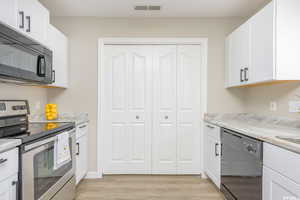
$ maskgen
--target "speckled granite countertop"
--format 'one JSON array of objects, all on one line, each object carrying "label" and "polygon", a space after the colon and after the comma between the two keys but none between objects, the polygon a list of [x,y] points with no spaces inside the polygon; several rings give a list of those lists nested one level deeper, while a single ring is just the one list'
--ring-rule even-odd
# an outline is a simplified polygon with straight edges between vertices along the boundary
[{"label": "speckled granite countertop", "polygon": [[63,114],[59,114],[59,115],[58,119],[49,121],[45,119],[44,115],[38,115],[30,116],[29,119],[30,122],[75,122],[76,125],[79,125],[84,123],[89,122],[88,114],[86,113],[73,114],[69,113],[65,113]]},{"label": "speckled granite countertop", "polygon": [[247,136],[252,137],[271,144],[281,147],[286,149],[300,154],[300,144],[295,143],[286,141],[276,137],[296,137],[300,138],[300,120],[296,119],[292,119],[279,117],[273,117],[254,114],[244,113],[237,114],[205,114],[204,121],[215,125],[235,131]]},{"label": "speckled granite countertop", "polygon": [[0,152],[4,152],[11,149],[16,147],[20,145],[21,145],[21,140],[17,139],[0,139]]}]

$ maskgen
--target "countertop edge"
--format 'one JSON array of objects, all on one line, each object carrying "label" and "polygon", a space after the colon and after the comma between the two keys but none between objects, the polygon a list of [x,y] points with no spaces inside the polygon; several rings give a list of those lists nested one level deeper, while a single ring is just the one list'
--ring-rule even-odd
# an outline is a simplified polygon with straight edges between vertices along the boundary
[{"label": "countertop edge", "polygon": [[223,123],[223,122],[211,119],[204,118],[204,122],[209,123],[216,126],[223,128],[230,129],[230,130],[235,131],[241,134],[270,144],[284,149],[295,153],[300,154],[300,145],[295,144],[290,142],[283,141],[272,137],[267,137],[261,136],[257,134],[251,133],[251,131],[245,131],[245,129],[242,129],[237,127],[233,125],[232,126],[227,123]]},{"label": "countertop edge", "polygon": [[21,145],[22,143],[23,142],[19,139],[0,139],[0,153],[2,153],[8,151]]}]

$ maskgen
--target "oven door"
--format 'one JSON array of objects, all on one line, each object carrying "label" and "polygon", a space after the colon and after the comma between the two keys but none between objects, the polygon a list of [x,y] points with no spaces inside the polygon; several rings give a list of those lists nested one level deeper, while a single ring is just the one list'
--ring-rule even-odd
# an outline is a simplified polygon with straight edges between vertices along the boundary
[{"label": "oven door", "polygon": [[49,84],[52,83],[52,52],[46,48],[39,44],[31,40],[20,34],[15,33],[15,31],[11,30],[4,26],[0,24],[0,76],[2,79],[25,82],[33,82],[45,84]]},{"label": "oven door", "polygon": [[49,138],[30,144],[24,146],[22,156],[22,200],[47,200],[52,198],[74,175],[74,158],[75,132],[73,129],[70,133],[69,143],[71,151],[71,161],[56,169],[54,166],[55,159],[54,158],[54,146],[56,141],[56,137]]}]

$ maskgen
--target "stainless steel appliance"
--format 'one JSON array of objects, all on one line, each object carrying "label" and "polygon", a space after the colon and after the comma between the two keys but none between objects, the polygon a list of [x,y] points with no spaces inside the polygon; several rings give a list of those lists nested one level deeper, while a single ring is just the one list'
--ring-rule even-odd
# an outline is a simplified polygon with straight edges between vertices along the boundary
[{"label": "stainless steel appliance", "polygon": [[263,144],[261,141],[245,136],[233,131],[226,129],[222,129],[222,133],[221,137],[222,147],[221,172],[221,190],[225,196],[227,200],[262,200],[262,179],[263,163],[262,165],[263,157]]},{"label": "stainless steel appliance", "polygon": [[[19,186],[18,195],[21,200],[44,200],[57,199],[72,200],[75,196],[75,146],[76,142],[75,131],[75,127],[74,123],[28,123],[28,119],[27,114],[29,113],[27,101],[0,101],[0,138],[13,138],[22,140],[22,144],[20,147],[20,163]],[[55,144],[57,141],[57,135],[61,134],[66,132],[69,136],[69,145],[71,152],[71,160],[58,167],[55,166]]]},{"label": "stainless steel appliance", "polygon": [[0,23],[0,78],[5,80],[16,81],[44,84],[49,84],[53,82],[52,78],[56,77],[53,70],[52,72],[52,51],[40,44],[7,26]]}]

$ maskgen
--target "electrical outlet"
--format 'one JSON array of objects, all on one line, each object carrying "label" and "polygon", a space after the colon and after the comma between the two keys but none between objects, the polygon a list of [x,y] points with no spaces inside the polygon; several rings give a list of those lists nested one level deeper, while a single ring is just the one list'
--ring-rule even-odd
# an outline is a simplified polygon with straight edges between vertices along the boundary
[{"label": "electrical outlet", "polygon": [[277,109],[277,102],[273,101],[271,101],[270,104],[270,111],[276,111]]},{"label": "electrical outlet", "polygon": [[300,101],[289,101],[289,112],[294,113],[299,113],[300,111]]}]

